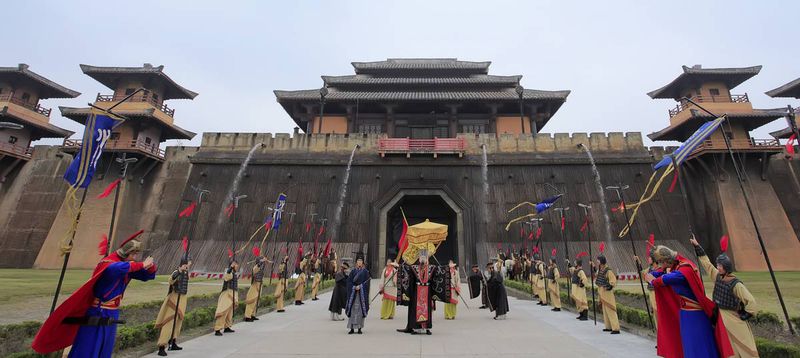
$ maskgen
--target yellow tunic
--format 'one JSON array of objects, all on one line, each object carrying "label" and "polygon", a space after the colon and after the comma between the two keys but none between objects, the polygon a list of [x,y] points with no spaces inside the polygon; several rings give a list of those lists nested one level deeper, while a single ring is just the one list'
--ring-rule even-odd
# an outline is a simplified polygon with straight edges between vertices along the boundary
[{"label": "yellow tunic", "polygon": [[557,267],[553,267],[553,275],[554,279],[552,280],[548,279],[548,290],[550,294],[550,301],[554,308],[561,308],[560,289],[558,282],[560,275],[559,271]]},{"label": "yellow tunic", "polygon": [[451,286],[451,299],[449,303],[445,303],[445,307],[444,314],[445,319],[451,320],[455,319],[457,311],[457,304],[459,299],[460,293],[460,277],[457,270],[451,268],[451,278],[450,282]]},{"label": "yellow tunic", "polygon": [[[579,312],[586,310],[588,310],[588,302],[586,292],[586,286],[589,285],[589,281],[584,271],[580,269],[577,274],[582,286],[576,284],[572,284],[571,289],[571,296],[574,301]],[[575,268],[570,266],[569,271],[571,276],[574,274]]]},{"label": "yellow tunic", "polygon": [[[231,288],[220,293],[218,300],[218,304],[216,309],[214,330],[218,331],[232,326],[234,309],[238,304],[238,293]],[[226,273],[223,277],[223,281],[230,281],[233,276],[231,273]]]},{"label": "yellow tunic", "polygon": [[597,288],[599,294],[599,298],[601,302],[604,324],[606,329],[610,329],[613,331],[619,331],[620,327],[616,307],[616,300],[613,291],[613,287],[616,287],[617,278],[613,271],[609,269],[607,272],[608,283],[612,286],[612,291],[598,285]]},{"label": "yellow tunic", "polygon": [[[252,317],[255,315],[256,309],[261,287],[263,282],[257,281],[253,281],[248,291],[246,297],[245,304],[246,304],[244,317]],[[253,274],[257,273],[262,269],[256,264],[253,268]]]},{"label": "yellow tunic", "polygon": [[[276,300],[276,310],[283,310],[284,308],[285,293],[287,285],[287,278],[280,278],[276,283],[275,291],[274,296]],[[284,272],[286,268],[286,264],[281,263],[278,270],[279,274]]]},{"label": "yellow tunic", "polygon": [[304,297],[305,284],[307,280],[307,276],[305,272],[306,265],[308,264],[305,258],[300,265],[301,272],[295,284],[295,301],[303,301]]},{"label": "yellow tunic", "polygon": [[[169,342],[170,338],[177,338],[180,334],[188,300],[186,295],[181,295],[176,292],[171,292],[166,298],[162,305],[155,322],[155,327],[161,329],[157,345],[160,347],[166,346]],[[178,305],[177,315],[177,320],[174,320],[176,311],[176,302]],[[173,322],[174,324],[174,335],[173,332]],[[178,300],[178,296],[180,296],[180,300]]]},{"label": "yellow tunic", "polygon": [[[753,334],[748,322],[741,319],[736,311],[725,309],[720,309],[721,315],[736,357],[758,357],[757,349]],[[744,304],[745,311],[752,314],[756,314],[755,299],[743,283],[739,282],[734,286],[733,291],[734,295]],[[712,281],[716,282],[719,273],[716,266],[712,265],[707,256],[700,256],[699,261],[705,272],[707,272]]]},{"label": "yellow tunic", "polygon": [[318,291],[322,276],[320,270],[320,264],[319,260],[317,260],[314,265],[315,269],[315,272],[313,276],[312,286],[312,290],[311,294],[312,298],[317,298]]},{"label": "yellow tunic", "polygon": [[[396,282],[397,280],[396,269],[391,271],[387,268],[384,268],[382,275],[382,279],[381,288],[383,292],[382,296],[381,315],[381,319],[393,319],[395,313],[397,290]],[[389,279],[390,275],[393,278]]]},{"label": "yellow tunic", "polygon": [[536,281],[537,293],[542,303],[547,304],[548,300],[547,299],[547,294],[545,290],[546,285],[545,284],[546,279],[543,274],[545,271],[545,265],[541,262],[537,265],[540,273],[536,275]]}]

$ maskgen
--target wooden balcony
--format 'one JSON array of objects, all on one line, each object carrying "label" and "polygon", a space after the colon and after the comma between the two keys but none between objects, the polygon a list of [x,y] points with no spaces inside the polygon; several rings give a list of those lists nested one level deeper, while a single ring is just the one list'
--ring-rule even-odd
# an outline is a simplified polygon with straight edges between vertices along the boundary
[{"label": "wooden balcony", "polygon": [[[150,144],[145,143],[143,140],[108,140],[103,150],[110,152],[123,152],[143,154],[163,162],[165,158],[165,151],[159,148],[158,143]],[[63,144],[63,151],[75,151],[79,150],[82,144],[82,139],[66,139]]]},{"label": "wooden balcony", "polygon": [[[170,108],[165,104],[153,98],[152,93],[145,91],[135,95],[126,101],[131,102],[147,103],[169,116],[174,118],[174,114],[175,110]],[[96,102],[116,102],[124,99],[127,95],[105,95],[98,93],[96,98]]]},{"label": "wooden balcony", "polygon": [[43,107],[37,103],[35,104],[30,103],[19,98],[14,97],[10,92],[9,94],[0,94],[0,102],[9,102],[25,108],[43,116],[48,117],[50,116],[52,110],[48,108]]},{"label": "wooden balcony", "polygon": [[[741,95],[719,96],[697,96],[692,98],[692,100],[698,103],[750,103],[749,98],[746,93]],[[682,101],[677,104],[675,108],[668,110],[670,118],[675,116],[681,112],[692,106],[688,101]]]},{"label": "wooden balcony", "polygon": [[[783,147],[777,139],[751,139],[734,139],[730,140],[731,149],[735,152],[782,152]],[[706,152],[713,152],[728,151],[724,141],[718,139],[716,140],[705,140],[690,156],[690,158],[695,157]]]},{"label": "wooden balcony", "polygon": [[0,157],[5,156],[9,156],[17,158],[24,160],[30,160],[33,152],[33,148],[28,146],[20,146],[15,144],[5,143],[0,143]]},{"label": "wooden balcony", "polygon": [[407,158],[414,154],[432,154],[435,159],[439,154],[453,155],[457,155],[462,158],[465,153],[465,144],[463,138],[444,138],[422,139],[398,138],[382,138],[378,140],[378,151],[380,156],[383,157],[388,154],[405,154]]}]

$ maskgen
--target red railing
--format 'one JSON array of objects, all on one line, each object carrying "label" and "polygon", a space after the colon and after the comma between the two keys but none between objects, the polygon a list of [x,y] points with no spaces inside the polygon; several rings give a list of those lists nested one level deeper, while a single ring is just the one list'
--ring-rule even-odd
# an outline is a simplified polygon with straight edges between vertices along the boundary
[{"label": "red railing", "polygon": [[[698,96],[690,98],[694,101],[698,103],[745,103],[749,102],[749,98],[746,93],[741,95],[719,96]],[[675,108],[669,110],[670,117],[673,117],[687,108],[692,105],[687,101],[680,101]]]},{"label": "red railing", "polygon": [[20,98],[15,97],[10,93],[8,94],[0,95],[0,101],[7,101],[18,105],[33,111],[44,116],[49,117],[52,110],[47,108],[43,107],[37,103],[33,104],[25,101]]},{"label": "red railing", "polygon": [[[108,140],[103,150],[140,151],[159,158],[164,159],[165,155],[165,151],[159,148],[158,144],[148,144],[141,140]],[[66,148],[71,148],[76,149],[81,147],[82,143],[82,139],[65,139],[63,146]]]},{"label": "red railing", "polygon": [[464,138],[444,138],[422,139],[398,138],[381,138],[378,142],[378,150],[380,155],[383,156],[386,154],[405,154],[409,156],[412,154],[433,154],[435,156],[439,154],[457,154],[462,157],[465,152]]},{"label": "red railing", "polygon": [[26,146],[20,146],[15,144],[7,143],[0,143],[0,152],[8,153],[14,156],[21,157],[28,159],[30,159],[32,155],[33,148]]},{"label": "red railing", "polygon": [[[164,113],[173,118],[175,110],[170,108],[164,103],[159,101],[154,98],[152,92],[146,91],[135,95],[127,101],[134,102],[143,102],[148,103],[152,105]],[[124,99],[127,95],[104,95],[98,93],[96,98],[96,102],[115,102]]]}]

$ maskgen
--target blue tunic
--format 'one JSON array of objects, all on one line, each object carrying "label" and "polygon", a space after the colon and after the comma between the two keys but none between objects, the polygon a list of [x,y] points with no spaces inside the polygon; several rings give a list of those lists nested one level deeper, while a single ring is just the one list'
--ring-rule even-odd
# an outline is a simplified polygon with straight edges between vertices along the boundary
[{"label": "blue tunic", "polygon": [[[109,264],[93,287],[94,296],[96,300],[94,305],[86,311],[86,317],[100,317],[114,319],[119,319],[118,305],[130,280],[135,279],[143,281],[155,279],[155,271],[151,272],[146,269],[130,272],[132,263],[122,261]],[[113,353],[117,329],[116,324],[101,326],[80,326],[68,357],[89,357],[110,358]]]},{"label": "blue tunic", "polygon": [[[713,328],[708,317],[702,309],[698,310],[691,310],[681,309],[679,318],[681,339],[685,358],[718,358],[719,356]],[[664,284],[668,285],[677,294],[696,302],[697,298],[694,294],[685,277],[681,272],[676,270],[669,273],[657,272],[651,272],[656,277],[662,277]]]}]

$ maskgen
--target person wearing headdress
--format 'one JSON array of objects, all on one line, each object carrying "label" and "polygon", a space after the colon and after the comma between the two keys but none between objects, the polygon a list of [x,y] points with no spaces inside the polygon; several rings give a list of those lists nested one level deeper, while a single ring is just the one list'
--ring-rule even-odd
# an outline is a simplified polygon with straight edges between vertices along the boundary
[{"label": "person wearing headdress", "polygon": [[288,280],[289,275],[288,272],[288,263],[289,257],[286,255],[279,266],[278,271],[278,280],[276,283],[274,294],[276,302],[276,312],[280,313],[285,312],[284,305],[285,298],[285,294],[287,290]]},{"label": "person wearing headdress", "polygon": [[449,302],[445,302],[444,315],[445,320],[454,320],[457,312],[457,305],[459,300],[460,294],[460,277],[456,263],[452,260],[449,260],[448,267],[450,274],[450,297]]},{"label": "person wearing headdress", "polygon": [[429,264],[428,259],[428,253],[427,249],[421,249],[418,258],[416,265],[401,264],[398,274],[398,304],[408,306],[407,324],[405,329],[397,329],[398,332],[413,334],[424,333],[431,336],[432,320],[432,315],[434,300],[449,302],[449,270],[445,267],[441,267]]},{"label": "person wearing headdress", "polygon": [[499,272],[495,271],[490,262],[487,266],[489,277],[487,281],[488,295],[490,303],[490,310],[495,312],[494,320],[504,320],[509,309],[506,289],[503,283],[504,279],[503,275]]},{"label": "person wearing headdress", "polygon": [[312,284],[311,296],[313,301],[319,300],[317,296],[322,277],[321,266],[320,261],[315,254],[313,255],[311,261],[309,265],[312,277],[313,277]]},{"label": "person wearing headdress", "polygon": [[553,306],[551,310],[556,312],[561,311],[560,287],[558,282],[560,275],[558,268],[556,264],[556,259],[554,255],[550,260],[549,265],[547,269],[547,281],[548,289],[550,297],[549,299]]},{"label": "person wearing headdress", "polygon": [[382,280],[380,287],[380,293],[382,296],[381,315],[381,319],[385,320],[388,319],[393,319],[395,313],[395,309],[397,298],[397,263],[396,265],[391,258],[387,260],[385,268],[384,268],[381,276]]},{"label": "person wearing headdress", "polygon": [[737,357],[758,357],[757,346],[748,320],[752,318],[757,311],[755,305],[755,299],[743,282],[738,279],[734,273],[732,260],[727,254],[727,237],[723,237],[723,251],[716,259],[716,266],[712,264],[704,250],[694,237],[690,240],[694,248],[701,266],[714,283],[712,299],[719,309],[733,349]]},{"label": "person wearing headdress", "polygon": [[662,272],[647,273],[646,280],[654,286],[658,308],[657,354],[663,357],[732,357],[734,353],[723,321],[716,304],[706,297],[701,277],[695,264],[668,247],[661,245],[654,247],[652,252],[656,262],[662,267]]},{"label": "person wearing headdress", "polygon": [[[613,334],[620,334],[620,327],[617,313],[616,300],[613,290],[617,283],[617,278],[614,272],[607,264],[607,258],[602,254],[597,256],[596,264],[593,262],[591,266],[595,277],[595,285],[597,286],[598,294],[601,303],[604,325],[603,331]],[[595,272],[595,265],[597,268]]]},{"label": "person wearing headdress", "polygon": [[589,283],[588,279],[582,267],[582,260],[579,258],[575,260],[574,266],[570,264],[569,260],[565,260],[571,277],[571,296],[574,301],[579,314],[580,315],[575,318],[584,321],[588,320],[588,301],[586,293],[586,287]]},{"label": "person wearing headdress", "polygon": [[162,305],[155,322],[155,328],[160,329],[160,334],[157,343],[159,356],[167,356],[166,350],[183,350],[177,345],[176,340],[180,334],[186,310],[189,275],[189,269],[192,263],[185,254],[181,259],[178,268],[170,275],[169,284],[168,295]]},{"label": "person wearing headdress", "polygon": [[537,285],[538,283],[537,270],[537,266],[535,258],[529,262],[528,267],[528,273],[527,278],[530,285],[533,298],[539,298]]},{"label": "person wearing headdress", "polygon": [[294,290],[295,288],[295,305],[302,305],[305,303],[303,302],[305,291],[305,287],[308,276],[307,272],[311,271],[310,270],[310,254],[308,254],[300,263],[299,267],[300,273],[295,283]]},{"label": "person wearing headdress", "polygon": [[363,252],[358,252],[356,256],[356,267],[352,269],[348,276],[347,285],[347,292],[348,296],[346,306],[346,313],[348,317],[347,328],[350,329],[348,334],[362,334],[365,320],[369,310],[370,274],[365,265]]},{"label": "person wearing headdress", "polygon": [[536,286],[538,294],[539,300],[538,305],[544,306],[548,305],[548,297],[546,281],[547,270],[543,260],[539,256],[539,254],[536,254],[536,281],[537,285]]},{"label": "person wearing headdress", "polygon": [[244,316],[244,321],[249,322],[253,322],[259,320],[255,315],[257,310],[258,302],[263,284],[263,280],[266,267],[265,267],[267,263],[273,263],[263,255],[256,258],[256,261],[252,269],[251,283],[246,296],[245,304],[246,304]]},{"label": "person wearing headdress", "polygon": [[481,310],[487,308],[487,302],[488,300],[484,282],[484,277],[477,264],[471,266],[471,270],[468,277],[468,285],[470,292],[470,299],[477,298],[480,294],[482,302]]},{"label": "person wearing headdress", "polygon": [[331,320],[336,321],[345,320],[341,317],[342,311],[346,306],[347,302],[347,284],[349,264],[347,262],[343,262],[334,275],[335,284],[328,309],[331,314]]},{"label": "person wearing headdress", "polygon": [[228,333],[233,333],[232,327],[234,313],[239,301],[238,286],[238,277],[239,265],[237,261],[232,259],[223,276],[223,283],[222,290],[219,296],[215,314],[215,319],[214,330],[216,336],[222,336],[223,332]]},{"label": "person wearing headdress", "polygon": [[142,251],[142,242],[136,239],[144,230],[140,230],[122,242],[118,249],[103,258],[96,266],[90,279],[62,303],[47,319],[41,326],[32,343],[33,350],[42,354],[54,352],[72,345],[68,357],[93,357],[108,358],[112,356],[116,339],[117,325],[125,322],[119,319],[119,310],[126,288],[131,280],[149,281],[155,278],[157,269],[152,257],[148,256],[144,261],[136,261]]},{"label": "person wearing headdress", "polygon": [[[641,277],[645,277],[648,273],[656,277],[658,276],[661,269],[655,261],[653,257],[651,249],[648,249],[647,258],[647,267],[643,267],[640,258],[634,255],[634,259],[637,263],[642,269],[640,273]],[[653,314],[652,316],[655,329],[658,330],[657,309],[657,304],[655,290],[652,284],[648,282],[646,287],[648,291],[648,298],[650,305],[651,310]]]}]

